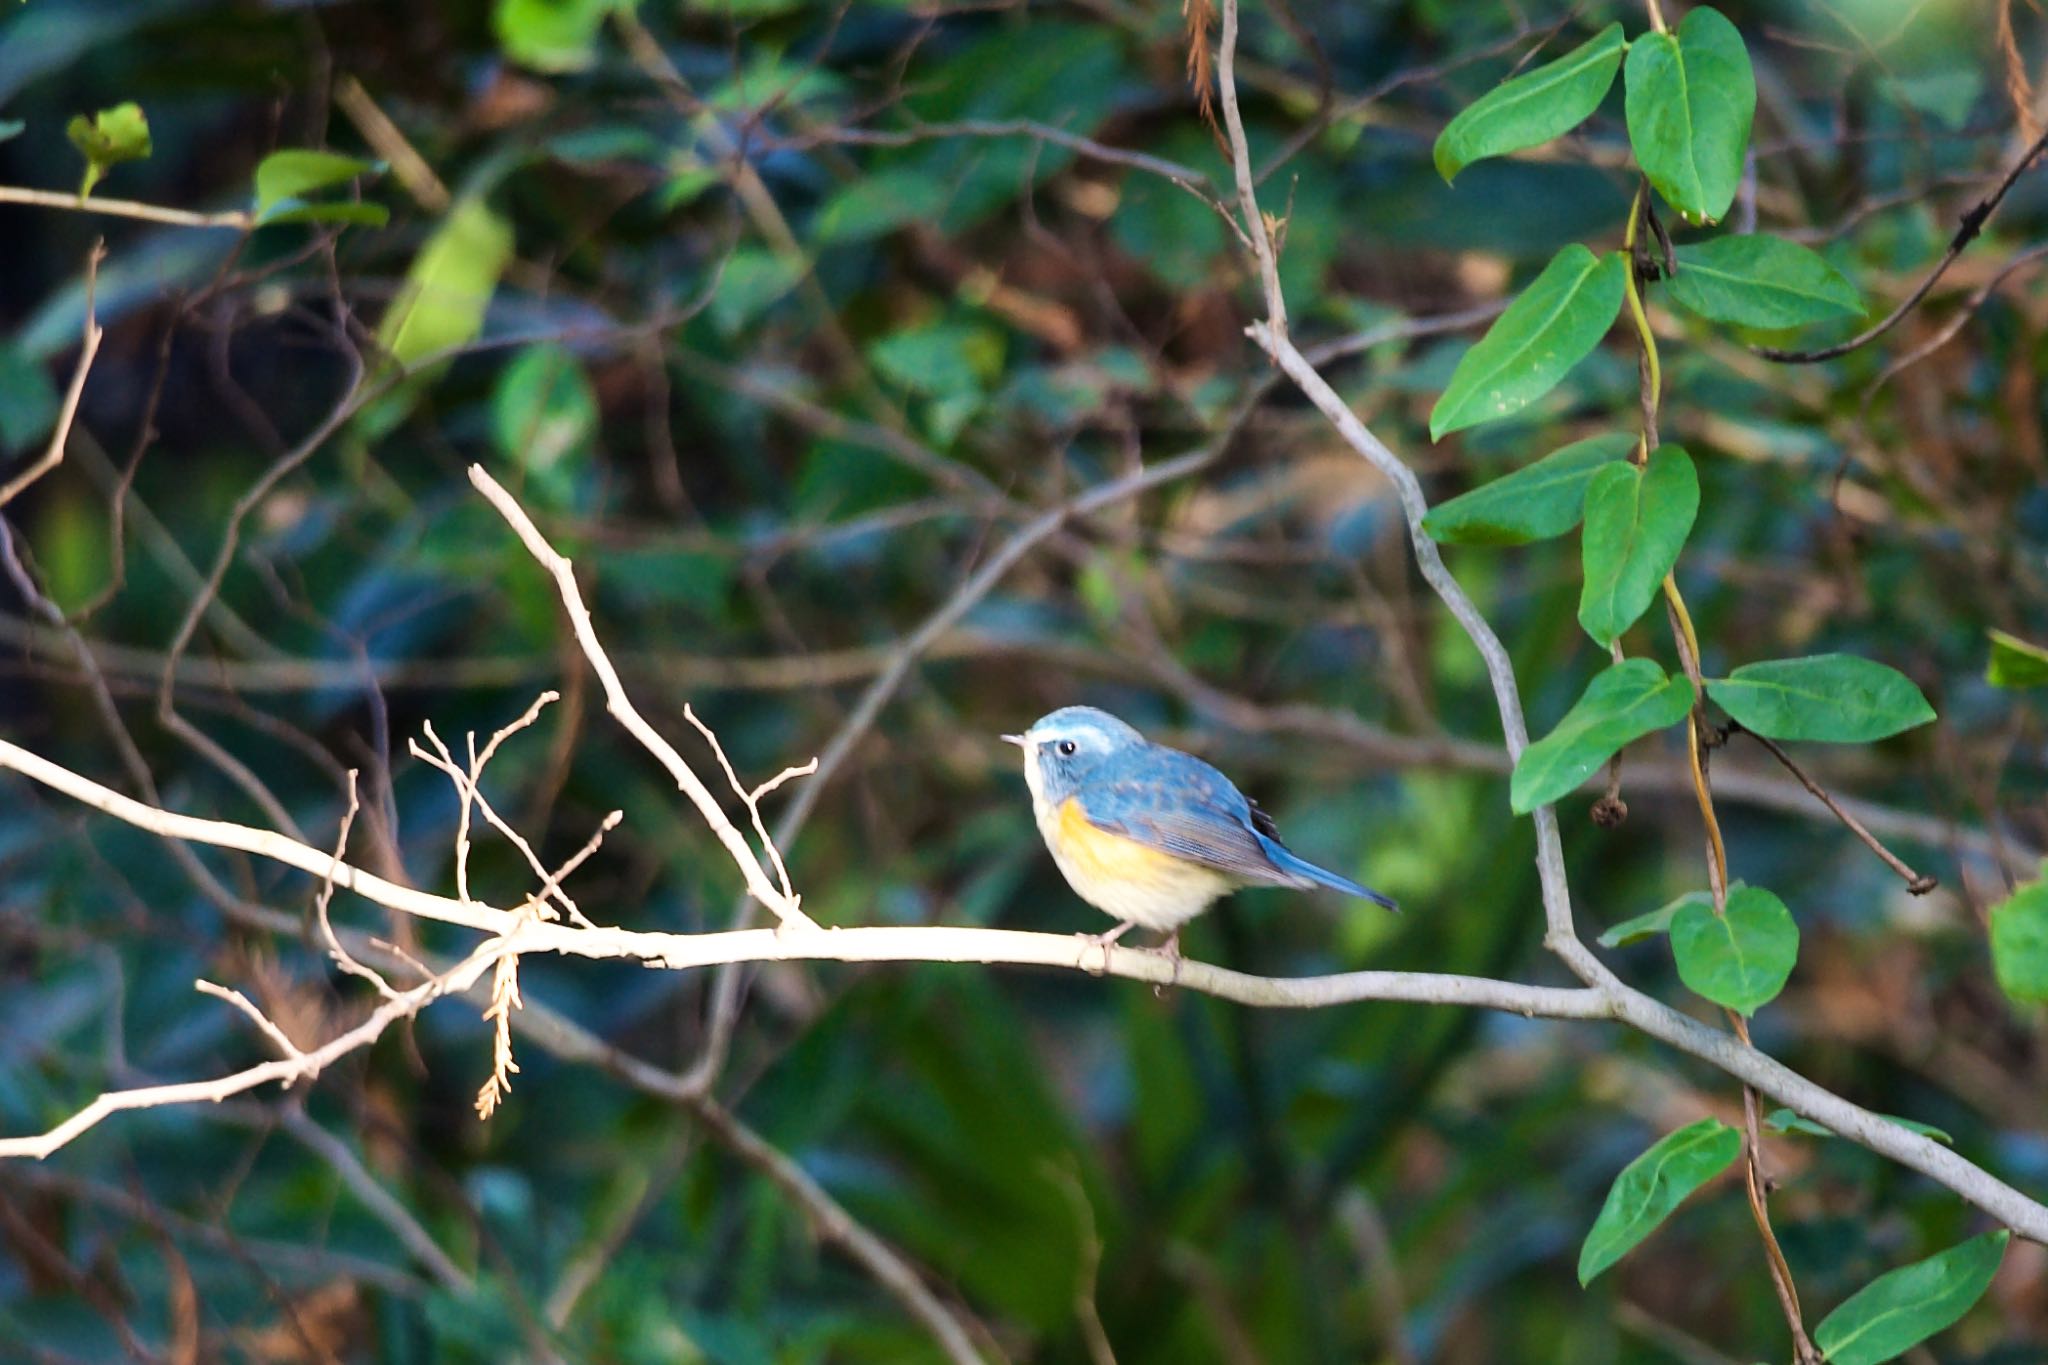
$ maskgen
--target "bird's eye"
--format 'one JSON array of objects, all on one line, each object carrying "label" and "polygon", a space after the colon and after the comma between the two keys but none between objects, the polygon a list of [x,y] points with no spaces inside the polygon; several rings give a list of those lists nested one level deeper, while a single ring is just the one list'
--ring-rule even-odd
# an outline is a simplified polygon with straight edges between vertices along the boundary
[{"label": "bird's eye", "polygon": [[1059,742],[1056,747],[1061,756],[1073,756],[1077,751],[1078,746],[1074,740],[1068,739]]}]

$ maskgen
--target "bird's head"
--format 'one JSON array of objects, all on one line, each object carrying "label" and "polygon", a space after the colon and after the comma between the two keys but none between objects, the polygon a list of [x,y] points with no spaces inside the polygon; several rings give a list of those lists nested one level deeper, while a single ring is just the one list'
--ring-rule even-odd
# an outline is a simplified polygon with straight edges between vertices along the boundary
[{"label": "bird's head", "polygon": [[1107,759],[1140,749],[1147,743],[1137,730],[1108,713],[1092,707],[1075,706],[1059,709],[1039,719],[1024,734],[1001,737],[1023,749],[1026,780],[1036,800],[1056,805],[1074,793],[1084,776]]}]

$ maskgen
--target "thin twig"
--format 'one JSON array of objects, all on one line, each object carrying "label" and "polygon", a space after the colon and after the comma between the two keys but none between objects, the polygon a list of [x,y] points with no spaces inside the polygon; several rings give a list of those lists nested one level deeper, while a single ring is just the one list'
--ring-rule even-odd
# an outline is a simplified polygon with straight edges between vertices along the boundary
[{"label": "thin twig", "polygon": [[102,338],[102,329],[96,321],[95,294],[98,266],[105,256],[104,242],[96,242],[87,257],[85,282],[84,319],[80,353],[60,408],[52,434],[41,457],[32,465],[0,486],[0,508],[4,506],[61,462],[73,427],[84,387]]},{"label": "thin twig", "polygon": [[1816,798],[1906,883],[1908,891],[1915,895],[1923,895],[1935,889],[1940,883],[1934,875],[1918,873],[1890,850],[1852,813],[1846,809],[1814,779],[1774,740],[1750,730],[1731,720],[1728,732],[1745,734],[1754,739],[1770,753]]},{"label": "thin twig", "polygon": [[1786,364],[1815,363],[1839,357],[1876,340],[1897,325],[1930,292],[1964,250],[1981,232],[1984,225],[2023,172],[2048,148],[2048,131],[2044,131],[2010,168],[1995,188],[1966,212],[1943,255],[1915,289],[1882,320],[1844,342],[1808,351],[1795,351],[1759,346],[1752,347],[1752,352],[1765,359]]},{"label": "thin twig", "polygon": [[49,191],[11,186],[0,186],[0,203],[18,203],[101,215],[122,217],[177,226],[250,230],[256,226],[254,215],[248,211],[197,212],[126,200],[80,196],[74,193]]}]

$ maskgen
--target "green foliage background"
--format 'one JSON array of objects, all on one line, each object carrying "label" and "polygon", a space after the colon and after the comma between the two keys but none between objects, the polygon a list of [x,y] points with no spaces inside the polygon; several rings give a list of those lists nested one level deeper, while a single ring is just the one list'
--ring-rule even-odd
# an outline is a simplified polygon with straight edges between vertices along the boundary
[{"label": "green foliage background", "polygon": [[[1179,5],[641,4],[628,25],[591,0],[262,7],[195,0],[30,0],[0,21],[0,184],[75,189],[72,116],[138,101],[154,154],[110,167],[92,193],[196,210],[256,208],[255,166],[278,147],[385,157],[334,98],[357,81],[448,189],[451,208],[396,169],[279,195],[386,205],[390,223],[282,222],[244,236],[0,203],[0,435],[13,469],[42,448],[81,332],[86,252],[106,237],[95,297],[106,332],[66,463],[5,511],[25,568],[92,642],[115,704],[172,809],[261,824],[267,813],[156,719],[157,670],[240,496],[329,413],[373,339],[421,369],[361,408],[257,505],[177,691],[181,712],[258,774],[316,844],[333,839],[352,767],[407,879],[448,891],[456,801],[405,738],[495,730],[551,685],[567,697],[493,764],[486,792],[554,863],[617,807],[627,818],[570,888],[598,921],[682,931],[723,927],[738,892],[729,862],[584,679],[550,586],[462,476],[478,460],[515,490],[579,567],[599,627],[644,711],[684,745],[689,701],[756,781],[826,748],[905,638],[1033,514],[1134,467],[1230,438],[1200,476],[1073,523],[1032,551],[910,667],[786,851],[806,909],[822,921],[1098,930],[1039,846],[1005,732],[1062,703],[1089,700],[1220,763],[1272,811],[1298,851],[1398,896],[1406,913],[1263,891],[1230,899],[1187,933],[1189,955],[1268,975],[1388,967],[1557,981],[1480,661],[1416,578],[1393,500],[1242,337],[1256,297],[1226,225],[1168,179],[1018,132],[1023,119],[1228,180],[1188,85]],[[1785,1333],[1738,1186],[1724,1180],[1584,1291],[1577,1249],[1617,1172],[1662,1133],[1741,1109],[1734,1084],[1620,1030],[1383,1004],[1281,1015],[1086,976],[976,967],[819,967],[755,972],[720,1095],[1022,1360],[1089,1360],[1097,1327],[1120,1361],[1652,1361],[1776,1356]],[[1752,1023],[1758,1045],[1857,1103],[1931,1124],[2021,1189],[2048,1190],[2043,1018],[1997,989],[1985,916],[2047,840],[2040,694],[1987,683],[1988,628],[2048,638],[2041,272],[2004,278],[1950,342],[1893,374],[2048,224],[2048,182],[2026,178],[1922,311],[1884,341],[1818,368],[1772,367],[1744,346],[1835,341],[1866,318],[1778,334],[1704,324],[1653,294],[1668,379],[1662,428],[1697,464],[1701,509],[1678,572],[1715,676],[1757,660],[1842,650],[1904,671],[1942,719],[1877,745],[1798,754],[1943,889],[1920,899],[1739,737],[1715,759],[1733,874],[1779,894],[1799,924],[1799,967]],[[0,1353],[89,1360],[180,1348],[258,1359],[888,1361],[929,1358],[930,1340],[771,1185],[629,1080],[521,1039],[512,1096],[487,1124],[469,1108],[490,1047],[474,1008],[451,1000],[297,1092],[116,1117],[42,1165],[0,1165]],[[1303,343],[1366,336],[1331,374],[1440,500],[1636,420],[1635,358],[1621,331],[1518,418],[1428,440],[1430,409],[1483,322],[1403,333],[1401,323],[1496,303],[1574,240],[1613,250],[1630,205],[1620,88],[1564,143],[1438,176],[1431,145],[1448,120],[1532,53],[1547,61],[1639,8],[1406,1],[1251,10],[1240,75],[1267,208],[1286,217],[1281,278]],[[216,1075],[267,1055],[243,1018],[190,990],[196,976],[245,989],[307,1043],[359,1018],[368,995],[304,940],[234,926],[153,839],[11,777],[0,785],[0,1133],[39,1132],[110,1086]],[[1817,249],[1884,313],[1942,252],[1956,217],[2024,148],[1985,6],[1728,4],[1758,70],[1755,221]],[[1850,1144],[1795,1132],[1772,1146],[1775,1220],[1813,1321],[1878,1275],[1984,1230],[1955,1197]],[[1583,792],[1560,808],[1586,937],[1705,886],[1698,819],[1672,731],[1629,751],[1623,826],[1595,828]],[[1608,660],[1579,629],[1577,542],[1446,551],[1512,649],[1533,729],[1548,732]],[[657,1068],[686,1069],[704,1046],[710,975],[530,959],[524,994]],[[1,588],[0,734],[115,785],[120,753],[63,637]],[[1943,1361],[2035,1361],[2048,1321],[2041,1248],[2015,1242],[1990,1296],[1940,1343]],[[465,1291],[431,1275],[305,1133],[337,1140],[475,1280]],[[268,865],[206,855],[234,895],[301,917],[317,887]],[[1605,954],[1633,983],[1699,1011],[1659,936]],[[493,841],[476,851],[478,895],[509,904],[530,886],[516,853]],[[600,1269],[558,1330],[546,1308],[592,1247]],[[341,898],[339,919],[390,934],[381,914]],[[741,157],[777,214],[750,207]]]}]

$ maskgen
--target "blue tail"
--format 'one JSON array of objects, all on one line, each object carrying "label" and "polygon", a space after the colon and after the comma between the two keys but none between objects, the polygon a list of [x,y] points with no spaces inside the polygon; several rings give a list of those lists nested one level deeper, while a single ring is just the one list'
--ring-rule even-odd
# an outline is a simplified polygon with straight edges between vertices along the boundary
[{"label": "blue tail", "polygon": [[1276,841],[1261,836],[1260,841],[1277,869],[1306,883],[1314,883],[1379,905],[1397,913],[1399,908],[1393,899],[1344,877],[1319,867],[1296,855]]}]

